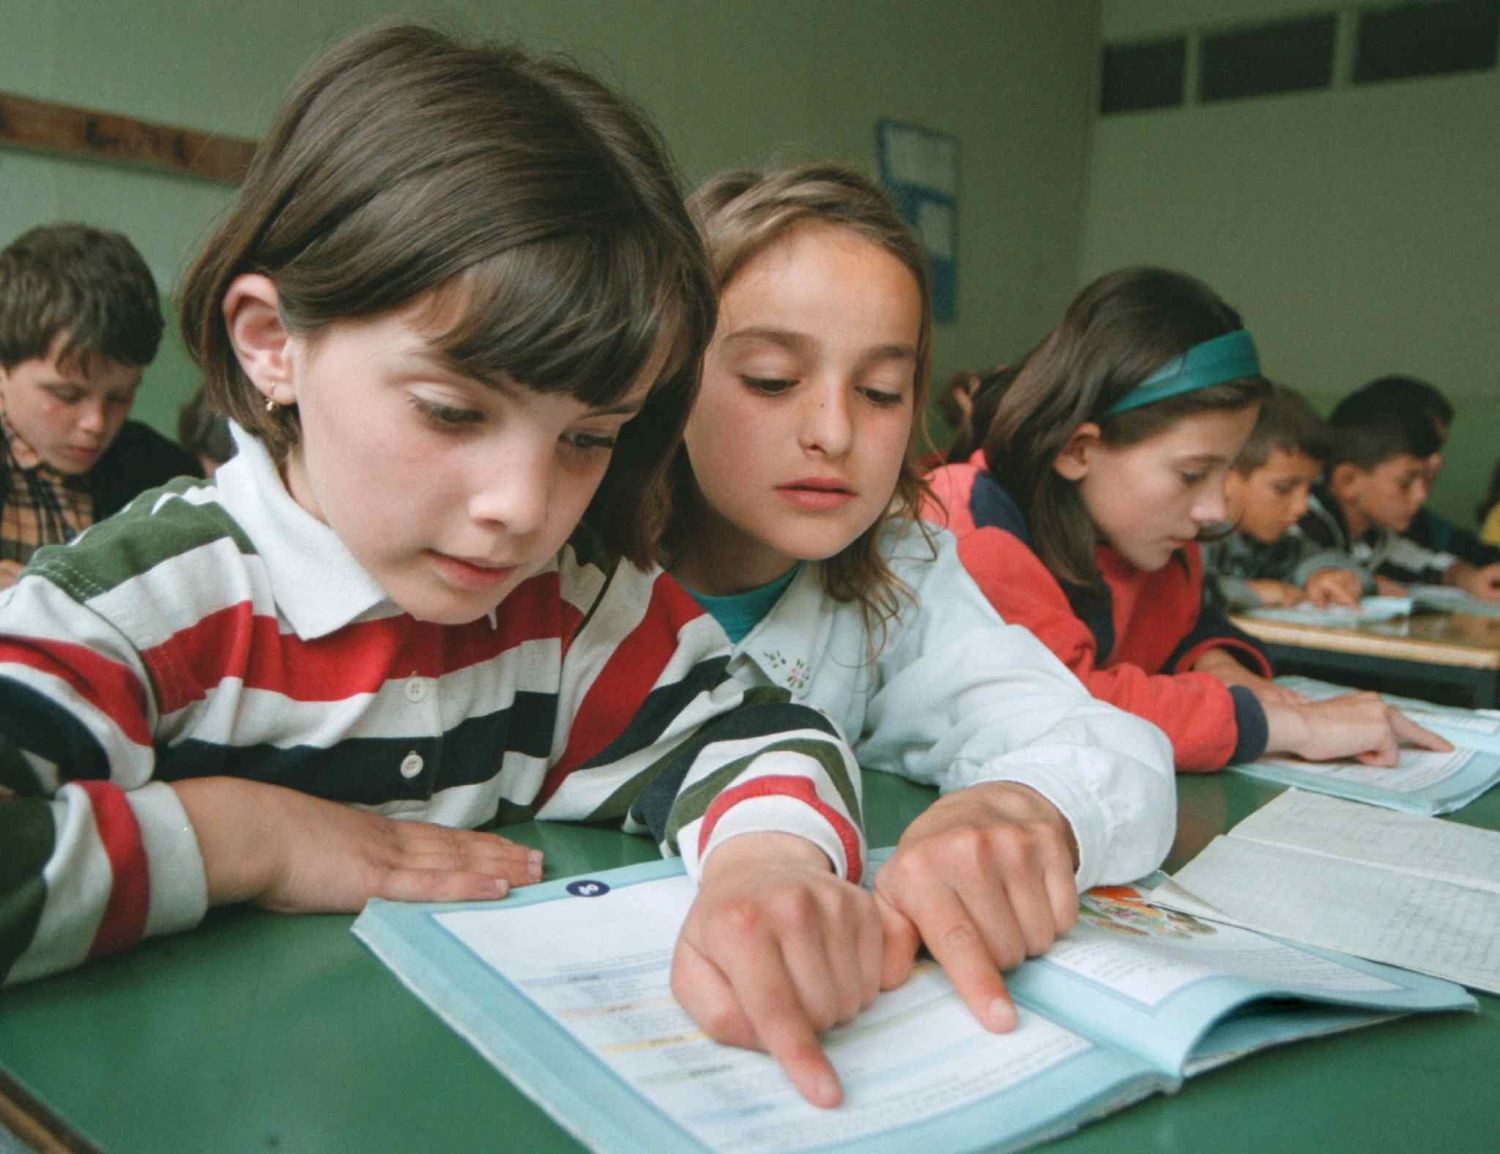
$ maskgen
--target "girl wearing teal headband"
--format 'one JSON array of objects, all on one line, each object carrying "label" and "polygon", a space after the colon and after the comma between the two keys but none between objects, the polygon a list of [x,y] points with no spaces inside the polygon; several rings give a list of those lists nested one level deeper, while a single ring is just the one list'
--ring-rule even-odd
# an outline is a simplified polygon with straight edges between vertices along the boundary
[{"label": "girl wearing teal headband", "polygon": [[1438,741],[1371,695],[1351,695],[1323,703],[1311,703],[1271,683],[1269,662],[1253,641],[1201,602],[1202,566],[1196,539],[1203,529],[1225,519],[1225,473],[1249,434],[1267,389],[1254,346],[1237,313],[1201,282],[1170,270],[1134,267],[1099,278],[1075,298],[1059,326],[1034,350],[1002,397],[978,451],[965,463],[946,466],[931,477],[947,523],[961,536],[966,566],[1006,620],[1029,626],[1099,697],[1153,720],[1172,740],[1178,770],[1210,770],[1272,752],[1315,758],[1358,757],[1390,765],[1400,740]]}]

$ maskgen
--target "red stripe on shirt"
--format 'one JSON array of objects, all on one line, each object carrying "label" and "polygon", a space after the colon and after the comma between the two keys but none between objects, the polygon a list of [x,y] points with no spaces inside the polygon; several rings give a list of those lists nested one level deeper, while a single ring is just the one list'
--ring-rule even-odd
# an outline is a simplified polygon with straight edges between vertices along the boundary
[{"label": "red stripe on shirt", "polygon": [[108,782],[89,781],[76,783],[90,798],[95,826],[111,868],[112,880],[110,894],[87,956],[92,959],[123,950],[144,936],[150,898],[149,866],[137,820],[123,792]]},{"label": "red stripe on shirt", "polygon": [[680,630],[705,612],[678,584],[664,577],[653,582],[650,604],[640,622],[618,645],[590,687],[578,711],[565,748],[558,762],[549,770],[534,804],[543,806],[572,772],[600,753],[627,728],[677,651]]},{"label": "red stripe on shirt", "polygon": [[246,687],[273,692],[297,701],[338,701],[378,691],[391,671],[435,678],[482,663],[528,641],[555,639],[562,628],[577,628],[578,609],[561,601],[557,573],[540,574],[520,584],[497,609],[493,627],[487,616],[458,627],[417,621],[405,614],[349,626],[310,641],[282,632],[275,618],[255,614],[248,600],[211,613],[141,655],[157,687],[159,711],[167,715],[205,697],[226,678],[240,679]]},{"label": "red stripe on shirt", "polygon": [[83,699],[106,716],[131,742],[148,747],[152,740],[146,724],[144,691],[133,670],[84,646],[70,642],[11,636],[0,639],[0,667],[9,664],[19,665],[61,680]]},{"label": "red stripe on shirt", "polygon": [[765,775],[725,789],[712,802],[705,813],[698,837],[698,850],[700,857],[705,852],[718,821],[736,804],[749,799],[772,796],[793,798],[809,806],[832,826],[842,846],[848,866],[848,881],[857,884],[860,880],[863,870],[859,836],[852,823],[818,796],[813,781],[803,777],[787,775]]}]

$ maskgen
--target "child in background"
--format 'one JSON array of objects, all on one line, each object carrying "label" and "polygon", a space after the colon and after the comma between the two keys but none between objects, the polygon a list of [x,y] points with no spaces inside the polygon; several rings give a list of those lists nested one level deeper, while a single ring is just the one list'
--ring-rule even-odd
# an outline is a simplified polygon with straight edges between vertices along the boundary
[{"label": "child in background", "polygon": [[1292,581],[1303,555],[1302,539],[1290,533],[1307,508],[1310,488],[1321,474],[1327,452],[1325,424],[1301,396],[1288,389],[1274,385],[1260,407],[1252,433],[1225,476],[1225,502],[1230,533],[1202,543],[1206,597],[1214,606],[1234,611],[1264,606],[1291,606],[1305,599],[1318,606],[1358,604],[1360,580],[1354,567],[1330,567],[1310,574],[1302,587]]},{"label": "child in background", "polygon": [[178,440],[182,447],[197,458],[205,477],[212,477],[217,469],[234,455],[234,446],[228,422],[222,415],[214,412],[207,405],[204,389],[200,387],[181,408],[178,415]]},{"label": "child in background", "polygon": [[[730,172],[709,182],[690,199],[721,284],[719,318],[680,456],[674,522],[666,537],[669,569],[725,627],[735,645],[731,669],[829,713],[853,742],[861,765],[937,785],[945,794],[911,825],[875,879],[875,893],[911,930],[903,957],[908,965],[920,936],[984,1026],[1004,1030],[1017,1021],[998,971],[1045,950],[1075,920],[1078,888],[1139,876],[1158,865],[1172,840],[1175,813],[1169,750],[1152,726],[1092,699],[1029,632],[1002,623],[958,563],[952,538],[915,518],[923,488],[914,455],[929,355],[931,320],[922,250],[878,189],[860,175],[829,165],[765,172]],[[724,1040],[746,1041],[745,1026],[726,1013],[703,1012]]]},{"label": "child in background", "polygon": [[0,253],[0,430],[4,443],[4,467],[0,474],[0,589],[10,586],[38,547],[67,542],[91,524],[116,512],[141,492],[181,474],[198,475],[194,460],[148,426],[127,420],[145,368],[155,357],[163,326],[155,280],[141,256],[125,236],[79,224],[59,224],[29,230]]},{"label": "child in background", "polygon": [[1196,538],[1202,527],[1225,520],[1224,476],[1249,434],[1267,387],[1241,319],[1206,286],[1180,273],[1134,267],[1102,277],[1084,289],[1003,395],[982,447],[966,465],[947,465],[931,478],[941,505],[931,512],[958,532],[962,561],[1005,620],[1029,627],[1097,696],[1159,724],[1171,740],[1179,770],[1211,770],[1270,751],[1319,759],[1355,756],[1374,764],[1393,764],[1401,738],[1440,748],[1445,744],[1366,693],[1313,704],[1267,681],[1271,669],[1254,643],[1201,602],[1201,565]]},{"label": "child in background", "polygon": [[1500,461],[1493,471],[1486,497],[1476,510],[1476,517],[1481,526],[1480,539],[1486,544],[1500,548]]},{"label": "child in background", "polygon": [[[851,1004],[874,997],[882,955],[879,908],[853,884],[862,867],[855,765],[821,714],[729,678],[723,631],[649,561],[670,465],[715,312],[712,279],[659,138],[621,99],[573,66],[398,25],[356,35],[319,58],[294,86],[257,154],[235,205],[184,280],[182,326],[216,408],[234,419],[239,453],[208,482],[176,482],[66,547],[43,552],[0,602],[0,779],[9,795],[0,801],[0,974],[16,982],[194,924],[210,905],[248,900],[282,911],[355,911],[371,896],[413,900],[492,898],[541,875],[541,854],[468,828],[509,815],[622,823],[681,853],[702,884],[695,909],[705,922],[723,902],[753,919],[752,938],[700,935],[689,948],[722,975],[775,1053],[791,989],[837,987]],[[786,844],[814,847],[828,882],[785,876]],[[846,938],[860,942],[860,970],[830,969]]]},{"label": "child in background", "polygon": [[1429,478],[1443,442],[1430,416],[1418,406],[1394,404],[1379,390],[1365,388],[1345,397],[1329,417],[1330,449],[1326,484],[1315,487],[1297,531],[1305,538],[1308,553],[1296,571],[1299,580],[1322,566],[1353,564],[1360,572],[1363,592],[1402,593],[1411,582],[1454,585],[1472,596],[1489,600],[1500,599],[1500,564],[1477,567],[1450,554],[1424,547],[1403,535],[1429,495]]},{"label": "child in background", "polygon": [[[1354,393],[1360,404],[1375,409],[1391,409],[1413,414],[1429,422],[1437,438],[1437,450],[1427,458],[1427,488],[1430,496],[1443,464],[1443,453],[1455,415],[1452,405],[1436,387],[1425,381],[1405,375],[1388,375],[1369,382]],[[1485,543],[1473,533],[1455,524],[1424,503],[1401,534],[1424,549],[1455,556],[1458,560],[1480,567],[1500,560],[1500,548]]]}]

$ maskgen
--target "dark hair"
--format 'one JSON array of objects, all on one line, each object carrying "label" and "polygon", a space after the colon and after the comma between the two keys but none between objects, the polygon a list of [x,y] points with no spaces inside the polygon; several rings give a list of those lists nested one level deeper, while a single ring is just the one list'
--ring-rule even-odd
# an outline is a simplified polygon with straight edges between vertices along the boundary
[{"label": "dark hair", "polygon": [[466,45],[430,28],[393,24],[358,33],[323,53],[297,79],[257,151],[236,204],[187,274],[181,298],[183,336],[204,374],[209,403],[265,442],[274,457],[284,457],[299,439],[296,409],[269,414],[235,359],[221,305],[235,276],[260,272],[276,283],[283,322],[290,332],[313,335],[342,320],[374,317],[425,298],[438,352],[456,372],[475,380],[511,379],[536,392],[567,395],[593,407],[618,400],[665,354],[658,382],[641,412],[625,428],[587,516],[608,552],[649,564],[665,511],[666,474],[696,387],[699,362],[716,314],[712,280],[663,142],[641,113],[572,63],[491,45]]},{"label": "dark hair", "polygon": [[1437,388],[1428,382],[1412,376],[1392,374],[1371,380],[1345,398],[1340,404],[1356,407],[1361,411],[1392,408],[1413,414],[1429,421],[1437,434],[1439,443],[1435,452],[1445,442],[1455,414],[1453,406]]},{"label": "dark hair", "polygon": [[1112,415],[1105,412],[1159,367],[1198,344],[1244,327],[1239,315],[1203,283],[1184,274],[1160,268],[1134,267],[1107,274],[1088,285],[1070,304],[1060,325],[1030,354],[1001,398],[982,445],[989,469],[1009,491],[1027,519],[1034,549],[1047,568],[1065,586],[1092,588],[1099,580],[1094,558],[1096,532],[1076,485],[1056,472],[1053,461],[1077,429],[1088,421],[1099,425],[1104,443],[1121,447],[1143,441],[1191,414],[1214,410],[1238,410],[1259,402],[1269,386],[1258,376],[1206,387]]},{"label": "dark hair", "polygon": [[1379,392],[1361,389],[1340,400],[1328,418],[1330,446],[1327,462],[1330,469],[1341,464],[1351,464],[1362,470],[1368,471],[1393,458],[1404,455],[1425,459],[1441,449],[1442,440],[1429,412],[1415,404],[1394,404]]},{"label": "dark hair", "polygon": [[156,283],[142,256],[124,235],[72,222],[32,228],[0,252],[0,366],[8,369],[26,360],[47,357],[60,336],[59,360],[75,360],[87,375],[95,358],[142,368],[155,358],[164,326]]},{"label": "dark hair", "polygon": [[947,463],[965,463],[981,445],[982,437],[992,422],[1002,396],[1018,374],[1018,367],[1004,366],[978,376],[978,382],[972,394],[972,410],[966,424],[960,427],[949,447],[945,459]]},{"label": "dark hair", "polygon": [[185,450],[197,457],[206,457],[219,465],[227,461],[236,453],[226,419],[207,406],[204,390],[200,387],[181,407],[178,414],[178,441]]},{"label": "dark hair", "polygon": [[[901,516],[920,523],[919,511],[927,488],[916,459],[926,434],[923,421],[930,358],[932,321],[925,256],[920,244],[896,212],[885,192],[863,175],[837,165],[818,164],[763,171],[734,170],[713,177],[690,196],[689,205],[701,232],[722,291],[751,259],[797,227],[811,223],[847,228],[900,261],[914,277],[921,303],[914,386],[912,431],[892,501],[886,514],[822,567],[825,590],[836,600],[861,602],[871,620],[880,620],[897,612],[898,581],[879,552],[878,539],[885,522]],[[675,499],[685,511],[697,495],[685,449],[679,455]]]},{"label": "dark hair", "polygon": [[1272,452],[1278,449],[1288,453],[1299,453],[1319,462],[1326,461],[1329,451],[1328,429],[1323,420],[1302,396],[1289,388],[1273,384],[1261,405],[1256,421],[1249,438],[1235,460],[1233,467],[1242,475],[1247,476],[1265,465]]}]

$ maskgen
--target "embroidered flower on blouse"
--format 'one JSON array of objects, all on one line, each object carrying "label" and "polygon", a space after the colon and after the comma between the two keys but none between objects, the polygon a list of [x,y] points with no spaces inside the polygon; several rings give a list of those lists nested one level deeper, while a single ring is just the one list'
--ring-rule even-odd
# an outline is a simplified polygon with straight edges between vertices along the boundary
[{"label": "embroidered flower on blouse", "polygon": [[795,690],[805,689],[808,683],[810,671],[805,659],[799,658],[790,663],[780,650],[762,652],[768,663],[785,682],[788,688]]}]

